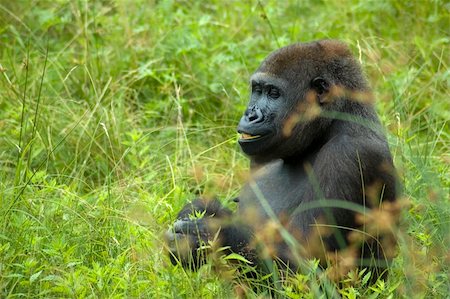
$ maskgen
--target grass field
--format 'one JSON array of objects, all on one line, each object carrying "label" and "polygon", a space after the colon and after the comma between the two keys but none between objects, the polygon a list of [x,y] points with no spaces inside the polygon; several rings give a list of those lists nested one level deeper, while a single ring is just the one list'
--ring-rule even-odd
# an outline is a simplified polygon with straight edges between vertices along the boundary
[{"label": "grass field", "polygon": [[268,52],[293,42],[333,37],[347,42],[362,63],[377,98],[376,106],[387,132],[390,144],[403,186],[403,198],[409,202],[402,213],[402,226],[398,233],[400,247],[389,277],[370,286],[364,278],[350,277],[340,285],[327,281],[313,265],[310,272],[294,275],[281,284],[273,294],[294,298],[448,298],[450,291],[450,91],[450,4],[445,0],[402,1],[398,0],[274,1],[129,1],[0,0],[0,298],[7,298],[223,298],[268,296],[265,288],[257,295],[245,282],[230,278],[232,270],[222,271],[208,264],[195,273],[171,265],[164,247],[164,232],[186,202],[198,196],[216,196],[226,203],[237,195],[245,180],[248,163],[238,146],[235,128],[248,99],[248,78]]}]

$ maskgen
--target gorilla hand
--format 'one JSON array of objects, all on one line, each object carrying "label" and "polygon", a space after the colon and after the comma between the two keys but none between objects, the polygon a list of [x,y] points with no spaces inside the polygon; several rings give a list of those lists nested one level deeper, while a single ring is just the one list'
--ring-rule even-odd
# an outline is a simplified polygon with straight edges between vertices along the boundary
[{"label": "gorilla hand", "polygon": [[185,205],[178,215],[173,227],[166,232],[166,239],[169,249],[170,258],[173,264],[181,263],[185,267],[196,269],[204,263],[208,247],[206,245],[216,237],[218,237],[221,229],[221,223],[231,216],[231,211],[223,207],[218,200],[208,200],[198,199],[186,205]]}]

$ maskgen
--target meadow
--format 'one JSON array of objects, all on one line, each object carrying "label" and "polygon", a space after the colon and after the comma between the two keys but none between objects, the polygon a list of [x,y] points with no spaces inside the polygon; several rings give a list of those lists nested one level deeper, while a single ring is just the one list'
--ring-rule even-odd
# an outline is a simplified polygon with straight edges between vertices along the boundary
[{"label": "meadow", "polygon": [[[88,0],[68,1],[0,0],[0,298],[254,298],[274,295],[291,298],[448,298],[450,291],[450,69],[450,3],[444,0],[405,1],[397,0],[200,1]],[[324,38],[340,39],[348,44],[362,64],[376,96],[376,107],[384,125],[403,187],[402,198],[405,202],[398,231],[399,248],[388,278],[371,284],[365,276],[348,276],[340,283],[327,280],[313,260],[309,271],[292,274],[270,292],[263,281],[249,281],[233,278],[235,271],[221,259],[192,272],[171,264],[165,248],[164,234],[182,206],[193,198],[216,196],[230,208],[248,173],[248,161],[237,144],[236,125],[246,105],[249,94],[248,78],[267,54],[284,45]]]}]

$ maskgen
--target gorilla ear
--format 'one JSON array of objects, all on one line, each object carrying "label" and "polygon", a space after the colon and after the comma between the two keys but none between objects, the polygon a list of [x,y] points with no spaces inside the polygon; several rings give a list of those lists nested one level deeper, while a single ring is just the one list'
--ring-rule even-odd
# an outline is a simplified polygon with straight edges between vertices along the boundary
[{"label": "gorilla ear", "polygon": [[326,101],[326,95],[328,92],[330,88],[330,86],[329,84],[324,78],[320,77],[315,77],[311,82],[311,87],[317,92],[318,98],[320,104],[324,104]]}]

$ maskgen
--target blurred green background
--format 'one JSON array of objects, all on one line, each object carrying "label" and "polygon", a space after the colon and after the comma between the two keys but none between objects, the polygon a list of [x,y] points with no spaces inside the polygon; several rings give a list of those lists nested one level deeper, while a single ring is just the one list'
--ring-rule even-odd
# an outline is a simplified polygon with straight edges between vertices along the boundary
[{"label": "blurred green background", "polygon": [[248,99],[248,78],[268,53],[287,44],[326,38],[340,39],[348,43],[363,66],[377,98],[376,106],[387,132],[392,152],[404,186],[403,196],[410,203],[402,215],[402,229],[399,233],[400,249],[388,279],[369,287],[363,279],[350,279],[341,285],[323,281],[319,270],[298,274],[286,280],[276,292],[280,296],[295,298],[341,297],[348,298],[444,298],[449,295],[450,233],[450,131],[448,121],[450,117],[450,3],[446,1],[353,0],[243,1],[66,1],[0,0],[0,298],[94,297],[103,298],[216,298],[268,296],[265,289],[259,295],[243,281],[224,278],[224,273],[209,265],[194,273],[170,264],[164,249],[163,234],[182,205],[198,196],[218,196],[227,206],[245,180],[248,162],[239,149],[235,128]]}]

